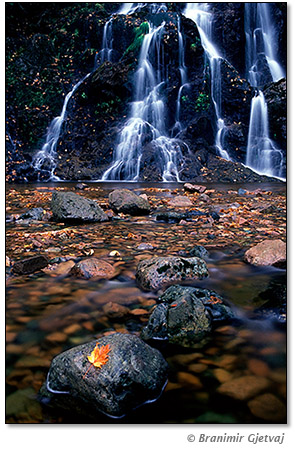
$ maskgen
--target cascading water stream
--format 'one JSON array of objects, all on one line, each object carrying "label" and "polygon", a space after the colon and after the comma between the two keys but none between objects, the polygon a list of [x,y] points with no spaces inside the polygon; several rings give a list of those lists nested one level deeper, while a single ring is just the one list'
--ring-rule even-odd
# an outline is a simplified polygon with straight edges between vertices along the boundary
[{"label": "cascading water stream", "polygon": [[[41,150],[37,152],[33,158],[32,167],[38,174],[38,182],[40,179],[40,174],[47,175],[48,180],[57,181],[63,181],[54,174],[56,167],[57,152],[56,154],[57,143],[59,139],[62,126],[66,118],[68,104],[70,100],[75,92],[85,79],[89,77],[92,73],[89,73],[80,80],[65,97],[62,110],[59,116],[53,119],[48,129],[45,142]],[[113,16],[111,16],[104,26],[101,50],[95,55],[94,71],[105,61],[111,61],[111,57],[113,49],[112,28],[112,20]],[[123,10],[126,4],[121,8],[117,14],[125,14],[120,10]]]},{"label": "cascading water stream", "polygon": [[214,106],[217,122],[217,131],[215,144],[221,157],[230,161],[230,158],[227,152],[224,148],[224,139],[226,131],[226,127],[223,119],[221,115],[222,96],[221,79],[221,64],[223,59],[219,54],[212,40],[212,25],[213,19],[212,15],[209,11],[209,3],[187,3],[186,7],[183,14],[188,18],[194,21],[197,26],[202,45],[209,62],[211,77],[211,96]]},{"label": "cascading water stream", "polygon": [[81,84],[90,74],[90,72],[76,84],[72,89],[65,97],[63,107],[60,115],[53,119],[47,131],[46,140],[41,150],[37,152],[33,159],[33,168],[39,173],[37,174],[43,173],[48,175],[50,180],[57,181],[61,181],[59,177],[55,176],[54,173],[56,166],[56,150],[57,144],[60,134],[61,128],[66,116],[68,104],[70,100],[74,93]]},{"label": "cascading water stream", "polygon": [[182,34],[180,28],[180,20],[178,16],[178,26],[177,24],[178,32],[178,60],[181,83],[180,89],[179,87],[176,103],[175,123],[172,129],[171,134],[175,138],[183,129],[180,119],[181,100],[183,93],[185,89],[189,88],[189,84],[187,82],[187,70],[185,64],[184,50],[184,46]]},{"label": "cascading water stream", "polygon": [[141,163],[144,145],[150,143],[155,151],[155,155],[161,168],[161,176],[163,181],[180,181],[178,167],[182,159],[182,155],[179,140],[168,137],[165,127],[165,105],[161,94],[161,90],[166,82],[166,74],[164,73],[163,50],[161,43],[164,31],[165,24],[164,22],[158,27],[154,27],[149,24],[149,31],[144,37],[140,53],[138,66],[135,76],[135,84],[134,101],[132,102],[130,118],[121,131],[119,143],[115,149],[113,161],[111,167],[104,172],[101,181],[114,180],[120,180],[135,181],[139,180]]},{"label": "cascading water stream", "polygon": [[277,81],[285,76],[280,64],[276,60],[276,56],[274,46],[276,42],[274,31],[271,25],[269,9],[269,5],[265,3],[245,3],[245,24],[246,46],[246,67],[250,84],[256,88],[255,95],[252,99],[250,117],[247,147],[246,165],[257,173],[274,177],[283,178],[283,154],[281,150],[277,149],[275,144],[269,137],[268,111],[263,92],[259,88],[264,83],[263,72],[261,68],[264,63],[268,65],[272,81]]}]

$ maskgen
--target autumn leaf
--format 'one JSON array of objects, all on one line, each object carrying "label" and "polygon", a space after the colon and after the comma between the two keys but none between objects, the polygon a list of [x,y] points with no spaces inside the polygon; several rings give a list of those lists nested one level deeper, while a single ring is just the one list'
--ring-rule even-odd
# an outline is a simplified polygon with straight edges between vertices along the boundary
[{"label": "autumn leaf", "polygon": [[107,363],[108,359],[108,354],[110,351],[110,345],[108,344],[99,348],[99,343],[97,342],[95,347],[91,354],[87,356],[88,359],[91,364],[91,365],[86,372],[83,377],[83,379],[85,378],[88,372],[92,367],[93,366],[100,368]]}]

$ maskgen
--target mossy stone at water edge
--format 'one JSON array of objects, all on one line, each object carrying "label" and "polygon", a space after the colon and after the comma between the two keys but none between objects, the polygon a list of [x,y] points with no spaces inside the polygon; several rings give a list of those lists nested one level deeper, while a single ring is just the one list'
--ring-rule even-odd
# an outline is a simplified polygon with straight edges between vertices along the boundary
[{"label": "mossy stone at water edge", "polygon": [[180,282],[186,280],[199,280],[208,276],[208,270],[205,261],[196,257],[189,258],[172,256],[170,257],[156,257],[146,260],[141,261],[138,265],[136,273],[136,280],[140,287],[145,290],[157,290],[164,286]]},{"label": "mossy stone at water edge", "polygon": [[[52,404],[86,414],[90,416],[100,413],[115,417],[121,417],[142,404],[156,400],[160,395],[166,383],[168,367],[167,363],[159,351],[152,348],[136,336],[117,333],[75,347],[60,354],[53,359],[46,381],[40,392],[42,397]],[[87,358],[95,348],[97,341],[101,346],[109,344],[110,350],[107,363],[100,368],[92,366],[84,379],[84,375],[91,365]]]},{"label": "mossy stone at water edge", "polygon": [[101,207],[94,201],[81,196],[72,192],[55,192],[52,195],[51,208],[53,215],[53,219],[57,221],[70,222],[98,222],[107,221],[108,219]]}]

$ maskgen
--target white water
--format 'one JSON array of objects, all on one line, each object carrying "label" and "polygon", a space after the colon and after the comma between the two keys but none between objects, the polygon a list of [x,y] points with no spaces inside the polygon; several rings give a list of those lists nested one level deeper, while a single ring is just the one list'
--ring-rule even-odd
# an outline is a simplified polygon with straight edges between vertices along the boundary
[{"label": "white water", "polygon": [[66,96],[64,102],[62,110],[59,116],[53,119],[48,129],[45,142],[41,150],[37,152],[33,159],[33,168],[40,173],[45,173],[49,175],[49,180],[57,181],[61,181],[59,177],[55,176],[54,173],[56,166],[56,159],[57,155],[56,150],[57,144],[60,134],[61,128],[66,116],[68,104],[72,96],[77,89],[81,84],[90,74],[88,74],[78,82]]},{"label": "white water", "polygon": [[[285,76],[280,64],[276,60],[275,48],[276,42],[276,36],[270,20],[269,5],[266,3],[245,3],[245,23],[246,45],[246,65],[249,81],[252,86],[258,88],[262,82],[262,74],[259,69],[259,63],[264,56],[269,67],[271,76],[273,81],[277,81]],[[253,99],[252,97],[247,147],[246,165],[257,173],[274,177],[282,178],[283,166],[283,153],[269,137],[268,108],[262,91],[257,88]]]},{"label": "white water", "polygon": [[141,162],[143,154],[144,145],[149,143],[155,151],[155,159],[160,162],[162,181],[180,181],[178,166],[182,160],[182,156],[179,140],[168,137],[165,127],[166,114],[164,100],[161,92],[166,82],[163,60],[163,48],[161,44],[165,24],[164,22],[158,27],[152,27],[149,23],[149,33],[145,35],[140,52],[138,68],[135,74],[135,84],[134,100],[131,105],[130,119],[125,124],[120,134],[119,143],[115,149],[112,166],[106,170],[102,177],[102,181],[113,180],[126,180],[135,181],[139,180]]},{"label": "white water", "polygon": [[167,6],[163,3],[124,3],[121,7],[119,11],[116,13],[120,14],[129,15],[142,9],[146,7],[150,8],[150,12],[153,14],[157,14],[158,13],[167,11]]},{"label": "white water", "polygon": [[227,152],[224,148],[224,139],[226,131],[226,127],[223,119],[221,115],[222,96],[221,81],[221,66],[223,58],[220,55],[212,39],[212,29],[213,17],[210,11],[209,3],[187,3],[186,7],[183,14],[195,22],[197,26],[203,48],[209,61],[211,76],[211,97],[214,105],[217,122],[217,131],[215,144],[221,157],[230,161],[230,158]]},{"label": "white water", "polygon": [[187,82],[187,70],[185,64],[184,44],[182,34],[180,28],[180,20],[178,16],[178,22],[177,26],[178,30],[178,65],[180,74],[181,84],[180,88],[179,88],[176,102],[175,123],[172,129],[171,133],[172,137],[176,137],[184,129],[180,120],[181,98],[185,90],[189,88],[189,84]]},{"label": "white water", "polygon": [[108,21],[105,23],[103,33],[102,43],[102,47],[100,51],[96,54],[95,61],[94,70],[105,61],[111,61],[112,59],[113,47],[113,37],[112,33],[113,23],[113,17],[110,17]]}]

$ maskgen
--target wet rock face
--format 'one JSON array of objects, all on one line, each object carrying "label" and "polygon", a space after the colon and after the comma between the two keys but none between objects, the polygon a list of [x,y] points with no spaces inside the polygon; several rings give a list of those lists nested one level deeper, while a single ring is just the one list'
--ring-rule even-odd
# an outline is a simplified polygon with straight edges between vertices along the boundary
[{"label": "wet rock face", "polygon": [[[46,382],[41,390],[42,397],[46,397],[62,407],[84,412],[90,416],[94,414],[103,413],[113,417],[121,417],[142,404],[156,400],[160,395],[166,383],[168,366],[166,362],[159,351],[152,348],[136,336],[118,333],[75,347],[60,354],[53,359]],[[100,368],[91,366],[87,358],[95,348],[97,341],[100,347],[106,344],[110,346],[107,363]],[[86,373],[90,366],[90,370]]]},{"label": "wet rock face", "polygon": [[53,215],[54,220],[58,221],[71,222],[100,222],[108,220],[106,215],[102,209],[98,205],[95,201],[85,198],[72,192],[54,192],[52,196],[51,204],[51,208]]},{"label": "wet rock face", "polygon": [[223,302],[222,298],[212,291],[204,289],[198,289],[190,287],[185,287],[176,285],[167,289],[158,301],[161,302],[154,310],[150,317],[147,326],[142,330],[141,337],[146,340],[155,339],[163,339],[167,340],[171,343],[184,346],[189,346],[195,344],[202,344],[206,342],[205,338],[209,335],[214,322],[219,323],[233,318],[233,314],[230,309]]},{"label": "wet rock face", "polygon": [[279,266],[284,266],[286,262],[286,244],[282,241],[278,239],[274,240],[265,240],[247,250],[244,256],[245,261],[251,264],[258,266],[272,266],[270,265]]},{"label": "wet rock face", "polygon": [[137,282],[142,289],[147,290],[157,290],[164,286],[185,280],[199,280],[208,276],[208,270],[206,264],[202,259],[195,257],[190,258],[180,257],[156,257],[142,261],[138,265],[136,275]]},{"label": "wet rock face", "polygon": [[139,196],[127,189],[117,189],[109,194],[109,204],[110,208],[114,210],[117,213],[123,213],[133,215],[145,215],[149,214],[150,210],[150,206],[148,201],[144,198]]}]

